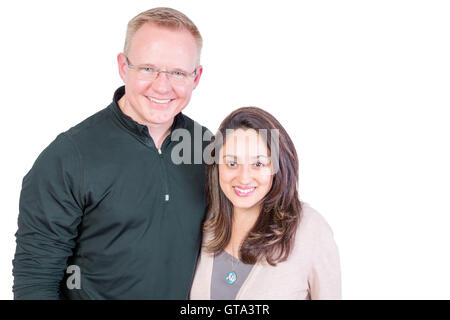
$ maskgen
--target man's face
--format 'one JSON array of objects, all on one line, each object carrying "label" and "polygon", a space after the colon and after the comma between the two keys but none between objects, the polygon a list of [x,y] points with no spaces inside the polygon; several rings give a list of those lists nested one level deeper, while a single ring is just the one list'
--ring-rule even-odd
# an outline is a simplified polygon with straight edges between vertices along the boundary
[{"label": "man's face", "polygon": [[[198,84],[202,71],[202,66],[198,67],[195,77],[189,77],[188,81],[182,84],[170,80],[166,73],[159,73],[154,80],[142,80],[138,70],[127,67],[126,56],[122,53],[118,55],[119,73],[125,84],[125,92],[123,107],[123,112],[139,123],[148,126],[164,124],[170,125],[174,117],[186,107],[190,100],[192,92]],[[194,37],[186,30],[174,30],[163,28],[151,23],[147,23],[140,27],[132,37],[128,55],[129,65],[150,65],[159,70],[168,71],[180,70],[190,74],[196,69],[198,60],[198,49]]]}]

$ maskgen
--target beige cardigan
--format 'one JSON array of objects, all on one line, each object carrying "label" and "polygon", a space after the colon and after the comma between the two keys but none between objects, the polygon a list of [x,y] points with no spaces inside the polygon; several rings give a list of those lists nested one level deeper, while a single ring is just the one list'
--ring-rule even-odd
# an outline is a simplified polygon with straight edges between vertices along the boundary
[{"label": "beige cardigan", "polygon": [[[238,300],[316,299],[341,299],[341,275],[338,249],[333,238],[333,232],[323,217],[306,203],[302,203],[303,208],[302,217],[296,234],[295,245],[291,254],[285,262],[279,263],[274,267],[265,262],[255,264],[250,273],[238,292],[236,298]],[[189,298],[195,300],[199,299],[206,300],[210,299],[210,290],[214,256],[202,249],[195,274]]]}]

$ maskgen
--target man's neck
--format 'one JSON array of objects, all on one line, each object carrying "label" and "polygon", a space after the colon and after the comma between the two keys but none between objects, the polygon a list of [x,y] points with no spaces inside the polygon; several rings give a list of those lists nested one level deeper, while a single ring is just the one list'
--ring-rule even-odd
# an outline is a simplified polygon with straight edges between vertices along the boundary
[{"label": "man's neck", "polygon": [[135,113],[129,104],[124,95],[118,102],[119,107],[124,114],[130,117],[135,121],[147,127],[149,134],[153,140],[155,145],[158,150],[160,150],[163,142],[166,137],[170,134],[170,130],[173,123],[174,119],[166,123],[156,124],[143,121],[139,121],[139,117]]},{"label": "man's neck", "polygon": [[148,130],[149,134],[152,138],[158,150],[160,150],[163,142],[164,142],[165,138],[170,134],[170,130],[173,122],[173,118],[171,123],[168,125],[162,126],[164,125],[155,125],[151,126],[147,125]]}]

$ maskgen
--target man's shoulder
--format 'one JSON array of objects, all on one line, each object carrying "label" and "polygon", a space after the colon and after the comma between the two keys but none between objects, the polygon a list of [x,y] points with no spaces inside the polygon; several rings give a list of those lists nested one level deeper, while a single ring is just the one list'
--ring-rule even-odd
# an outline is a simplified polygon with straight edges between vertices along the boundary
[{"label": "man's shoulder", "polygon": [[192,129],[193,131],[195,127],[198,127],[202,129],[202,133],[204,133],[206,131],[210,132],[210,130],[206,127],[202,125],[185,114],[183,113],[181,113],[184,123],[183,127],[191,131]]},{"label": "man's shoulder", "polygon": [[95,113],[74,126],[65,131],[64,134],[71,137],[75,137],[90,136],[97,135],[105,126],[109,126],[111,124],[110,117],[110,108],[109,106]]},{"label": "man's shoulder", "polygon": [[47,163],[57,163],[60,161],[66,162],[67,161],[71,162],[78,159],[81,151],[80,146],[83,146],[86,141],[94,139],[99,136],[98,132],[100,128],[105,128],[104,122],[108,117],[108,107],[99,111],[67,130],[58,134],[54,140],[40,153],[34,164],[36,166],[40,163],[46,164]]}]

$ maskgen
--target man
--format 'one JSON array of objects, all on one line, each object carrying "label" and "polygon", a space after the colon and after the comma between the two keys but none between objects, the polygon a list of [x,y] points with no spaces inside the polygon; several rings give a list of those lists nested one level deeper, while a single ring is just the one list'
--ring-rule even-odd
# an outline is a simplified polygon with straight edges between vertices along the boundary
[{"label": "man", "polygon": [[188,105],[193,90],[198,86],[202,71],[199,61],[202,39],[196,27],[184,14],[169,8],[157,8],[141,13],[128,23],[124,52],[117,56],[119,72],[125,84],[115,92],[112,104],[59,136],[41,153],[28,174],[24,177],[20,201],[16,251],[13,263],[14,284],[13,288],[15,299],[186,299],[191,285],[201,238],[200,230],[205,208],[204,189],[204,165],[191,162],[175,163],[172,158],[177,137],[173,137],[175,130],[188,130],[194,146],[194,130],[202,134],[207,130],[180,112]]}]

